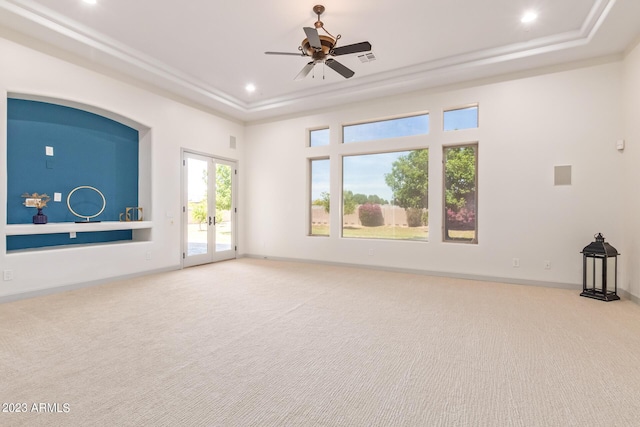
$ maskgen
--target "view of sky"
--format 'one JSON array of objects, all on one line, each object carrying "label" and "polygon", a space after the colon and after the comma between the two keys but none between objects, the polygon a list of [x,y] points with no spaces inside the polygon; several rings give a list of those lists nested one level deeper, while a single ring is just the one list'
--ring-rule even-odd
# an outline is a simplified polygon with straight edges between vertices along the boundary
[{"label": "view of sky", "polygon": [[[393,197],[392,193],[385,181],[385,175],[391,172],[393,163],[401,156],[407,155],[409,151],[353,156],[344,156],[343,161],[343,189],[347,191],[351,190],[354,194],[377,195],[384,199],[391,201]],[[422,115],[398,119],[348,126],[344,126],[344,143],[423,134],[428,133],[429,125],[429,115]],[[476,106],[443,112],[443,129],[447,131],[474,128],[478,126],[478,109]],[[330,192],[330,163],[328,159],[312,161],[312,200],[319,199],[322,192]],[[329,144],[329,129],[319,131],[312,131],[312,141],[321,141],[325,144]]]},{"label": "view of sky", "polygon": [[202,200],[206,192],[207,188],[206,182],[203,178],[207,171],[208,162],[207,161],[191,158],[187,158],[187,170],[188,192],[188,201],[198,202]]},{"label": "view of sky", "polygon": [[[382,198],[391,201],[393,196],[385,181],[385,174],[391,172],[393,163],[400,157],[409,153],[409,151],[403,151],[368,155],[348,156],[343,157],[343,180],[344,190],[351,190],[354,194],[377,195]],[[429,133],[429,114],[348,126],[344,126],[344,139],[345,143],[424,134]],[[202,160],[190,158],[188,162],[188,178],[189,187],[188,200],[193,201],[200,201],[206,192],[206,186],[203,175],[208,163]],[[476,106],[444,112],[444,131],[460,129],[473,128],[478,126],[478,110]],[[328,159],[312,161],[312,200],[319,199],[322,192],[330,192],[330,163]],[[328,129],[311,130],[310,146],[317,146],[329,144],[330,133]]]},{"label": "view of sky", "polygon": [[355,194],[376,195],[391,202],[393,198],[391,190],[387,185],[385,181],[385,175],[391,172],[393,163],[400,157],[408,155],[409,151],[353,156],[347,156],[343,158],[343,187],[345,191],[351,191]]},{"label": "view of sky", "polygon": [[312,201],[321,198],[321,193],[325,192],[330,193],[330,163],[329,159],[323,159],[321,160],[313,160],[312,163],[311,173],[312,187]]},{"label": "view of sky", "polygon": [[327,145],[329,144],[330,136],[330,132],[329,128],[324,129],[312,130],[310,133],[310,146],[313,147]]},{"label": "view of sky", "polygon": [[[392,167],[393,162],[403,155],[407,155],[409,151],[400,152],[355,156],[348,156],[343,158],[343,177],[344,189],[352,191],[354,194],[377,195],[382,198],[391,201],[392,197],[392,193],[385,181],[385,174],[390,172]],[[320,199],[322,192],[330,192],[330,177],[329,168],[330,163],[328,159],[314,160],[312,164],[312,200]]]},{"label": "view of sky", "polygon": [[399,137],[425,134],[429,134],[429,114],[388,120],[344,126],[343,131],[343,143],[349,143],[367,141],[392,137]]}]

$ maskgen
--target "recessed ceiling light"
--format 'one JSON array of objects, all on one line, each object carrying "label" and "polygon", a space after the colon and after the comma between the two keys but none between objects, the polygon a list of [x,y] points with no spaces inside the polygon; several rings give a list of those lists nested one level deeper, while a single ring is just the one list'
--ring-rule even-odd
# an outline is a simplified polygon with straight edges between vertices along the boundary
[{"label": "recessed ceiling light", "polygon": [[534,11],[528,11],[522,16],[521,21],[523,23],[530,23],[536,20],[538,16],[538,14]]},{"label": "recessed ceiling light", "polygon": [[256,86],[254,84],[250,83],[245,86],[245,90],[250,93],[252,93],[256,90]]}]

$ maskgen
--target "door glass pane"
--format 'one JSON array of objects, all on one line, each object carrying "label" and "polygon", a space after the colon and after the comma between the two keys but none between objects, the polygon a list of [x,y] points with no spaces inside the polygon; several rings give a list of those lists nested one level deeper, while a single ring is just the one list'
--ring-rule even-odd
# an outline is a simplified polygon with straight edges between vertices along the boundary
[{"label": "door glass pane", "polygon": [[216,252],[232,250],[232,217],[231,213],[232,201],[232,169],[229,165],[217,164],[216,167],[216,211],[215,215],[216,219],[215,234],[215,248]]},{"label": "door glass pane", "polygon": [[208,162],[204,160],[189,158],[187,160],[187,182],[188,204],[187,245],[187,256],[192,256],[208,253],[208,212],[207,193],[208,171]]}]

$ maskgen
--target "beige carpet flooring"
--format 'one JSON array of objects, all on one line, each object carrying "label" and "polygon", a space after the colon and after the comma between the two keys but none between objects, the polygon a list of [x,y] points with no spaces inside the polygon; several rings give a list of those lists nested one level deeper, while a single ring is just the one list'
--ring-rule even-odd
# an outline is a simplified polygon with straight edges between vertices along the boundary
[{"label": "beige carpet flooring", "polygon": [[[240,259],[0,305],[0,403],[27,403],[27,413],[0,412],[0,426],[640,426],[640,306],[627,300],[607,303],[579,297],[579,291],[481,282],[343,267],[249,259]],[[33,404],[48,403],[50,412],[32,412]]]}]

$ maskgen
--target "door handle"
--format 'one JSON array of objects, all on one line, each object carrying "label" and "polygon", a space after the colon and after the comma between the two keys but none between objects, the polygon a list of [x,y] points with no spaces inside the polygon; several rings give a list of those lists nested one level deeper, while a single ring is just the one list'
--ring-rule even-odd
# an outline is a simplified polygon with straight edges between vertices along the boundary
[{"label": "door handle", "polygon": [[211,226],[212,224],[212,218],[210,215],[209,218],[208,225]]}]

